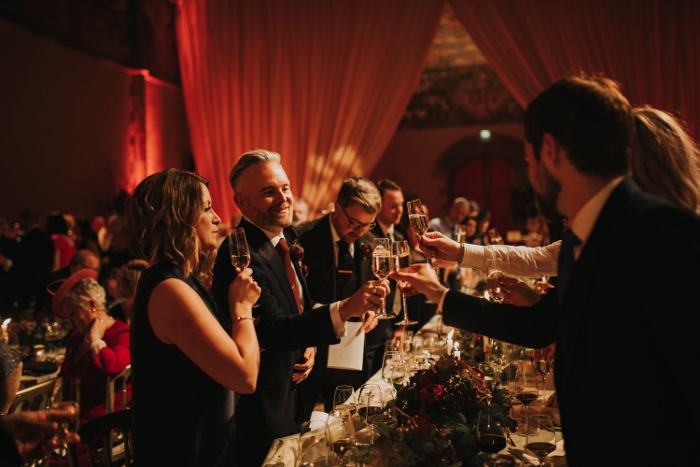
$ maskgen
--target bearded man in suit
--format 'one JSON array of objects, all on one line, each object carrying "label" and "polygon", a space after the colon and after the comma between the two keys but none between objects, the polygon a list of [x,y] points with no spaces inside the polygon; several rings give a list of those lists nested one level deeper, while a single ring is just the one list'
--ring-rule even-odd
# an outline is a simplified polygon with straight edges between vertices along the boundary
[{"label": "bearded man in suit", "polygon": [[[298,246],[294,229],[290,230],[294,197],[279,154],[264,150],[257,150],[243,154],[232,168],[229,178],[236,203],[244,217],[237,226],[244,229],[249,245],[253,277],[261,288],[261,295],[253,311],[256,322],[256,330],[262,351],[256,391],[252,394],[242,395],[236,409],[236,457],[238,465],[244,467],[261,465],[274,439],[297,433],[304,418],[303,399],[298,383],[308,376],[314,362],[315,346],[337,343],[345,331],[345,323],[352,317],[364,319],[363,327],[367,332],[375,326],[374,311],[379,309],[389,288],[387,281],[370,281],[345,300],[321,306],[312,300],[299,264]],[[231,263],[227,238],[219,248],[213,273],[213,293],[219,309],[228,309],[228,288],[236,273]],[[236,323],[232,323],[234,333]]]},{"label": "bearded man in suit", "polygon": [[[499,304],[445,289],[429,269],[417,264],[391,276],[406,281],[440,305],[446,324],[532,348],[541,348],[556,342],[554,376],[569,467],[593,465],[622,466],[692,465],[696,460],[695,443],[698,415],[695,392],[687,379],[687,370],[695,365],[697,328],[694,322],[698,308],[697,293],[670,271],[687,271],[692,284],[700,259],[700,216],[645,193],[628,177],[635,130],[632,109],[615,82],[604,78],[579,76],[560,80],[544,91],[528,106],[524,121],[529,178],[540,202],[549,203],[570,220],[570,229],[564,231],[561,252],[558,259],[558,286],[530,308]],[[652,426],[673,427],[673,449],[612,449],[603,456],[591,447],[604,438],[614,439],[617,447],[638,445],[637,427]],[[427,234],[422,240],[430,255],[439,259],[458,258],[459,253],[445,251],[438,234]],[[648,398],[661,387],[668,388],[658,397]],[[642,380],[652,383],[640,386]]]},{"label": "bearded man in suit", "polygon": [[[305,247],[304,263],[308,271],[306,278],[311,299],[321,302],[331,302],[349,297],[364,284],[374,277],[371,270],[371,252],[374,236],[369,231],[374,225],[375,218],[382,205],[380,194],[373,182],[363,178],[349,178],[344,181],[334,203],[334,211],[321,218],[298,226],[301,244]],[[382,319],[375,329],[365,335],[365,353],[362,371],[327,367],[329,346],[319,346],[314,367],[309,376],[302,384],[306,417],[310,416],[319,395],[323,396],[325,412],[329,412],[332,408],[334,391],[337,385],[350,385],[357,388],[371,376],[371,365],[368,343],[377,339],[374,335],[384,330]]]}]

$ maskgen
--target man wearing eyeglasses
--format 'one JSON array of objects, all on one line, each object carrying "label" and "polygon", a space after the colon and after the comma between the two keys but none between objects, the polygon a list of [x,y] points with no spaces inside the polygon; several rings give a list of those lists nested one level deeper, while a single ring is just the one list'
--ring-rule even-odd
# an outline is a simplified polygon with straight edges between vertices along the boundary
[{"label": "man wearing eyeglasses", "polygon": [[[334,211],[319,219],[302,224],[296,228],[300,234],[300,242],[305,249],[304,264],[308,269],[307,282],[311,299],[323,303],[336,301],[349,297],[365,283],[375,278],[371,271],[372,230],[375,225],[375,219],[382,206],[382,199],[379,191],[373,182],[363,178],[349,178],[344,181],[334,204]],[[362,371],[327,368],[329,346],[318,346],[315,365],[308,378],[302,382],[306,415],[310,416],[320,394],[323,398],[326,412],[331,411],[335,386],[348,384],[357,388],[371,376],[372,359],[376,357],[376,341],[381,341],[379,347],[383,350],[383,337],[388,320],[381,320],[375,329],[365,335],[365,356]]]}]

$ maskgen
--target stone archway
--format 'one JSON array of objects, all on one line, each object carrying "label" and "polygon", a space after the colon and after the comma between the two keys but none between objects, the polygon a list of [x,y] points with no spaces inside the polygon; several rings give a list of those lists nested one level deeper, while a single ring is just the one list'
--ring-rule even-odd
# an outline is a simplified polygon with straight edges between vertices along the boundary
[{"label": "stone archway", "polygon": [[509,230],[517,229],[511,218],[511,198],[514,184],[521,182],[527,170],[525,160],[523,141],[510,136],[492,133],[489,139],[483,139],[478,135],[469,136],[458,141],[448,148],[437,160],[436,167],[444,175],[448,201],[460,195],[477,202],[481,208],[491,211],[491,225],[498,228],[503,235]]}]

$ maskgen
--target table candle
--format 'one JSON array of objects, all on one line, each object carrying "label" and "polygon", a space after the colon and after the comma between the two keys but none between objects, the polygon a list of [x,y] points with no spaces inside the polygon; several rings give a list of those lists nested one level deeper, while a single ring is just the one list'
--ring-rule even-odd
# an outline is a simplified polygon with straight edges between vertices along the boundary
[{"label": "table candle", "polygon": [[456,359],[460,359],[461,352],[459,350],[459,343],[455,343],[454,346],[454,350],[453,354],[455,358]]},{"label": "table candle", "polygon": [[447,347],[446,351],[447,355],[450,355],[452,353],[453,349],[453,341],[452,337],[453,337],[454,330],[451,330],[447,337]]}]

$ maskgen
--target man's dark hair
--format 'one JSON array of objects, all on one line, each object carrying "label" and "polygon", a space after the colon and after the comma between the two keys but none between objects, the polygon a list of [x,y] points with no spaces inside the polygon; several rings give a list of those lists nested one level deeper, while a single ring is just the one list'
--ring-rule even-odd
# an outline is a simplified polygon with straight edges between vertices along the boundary
[{"label": "man's dark hair", "polygon": [[596,76],[579,76],[560,80],[538,95],[528,106],[525,114],[524,127],[526,140],[533,145],[534,155],[538,160],[544,134],[549,133],[566,149],[569,161],[580,171],[589,175],[605,178],[628,174],[630,170],[631,153],[634,135],[634,121],[630,104],[620,91],[617,83],[607,78]]},{"label": "man's dark hair", "polygon": [[384,179],[377,182],[376,184],[382,198],[383,200],[384,193],[388,190],[402,191],[399,185],[393,181],[388,179]]}]

